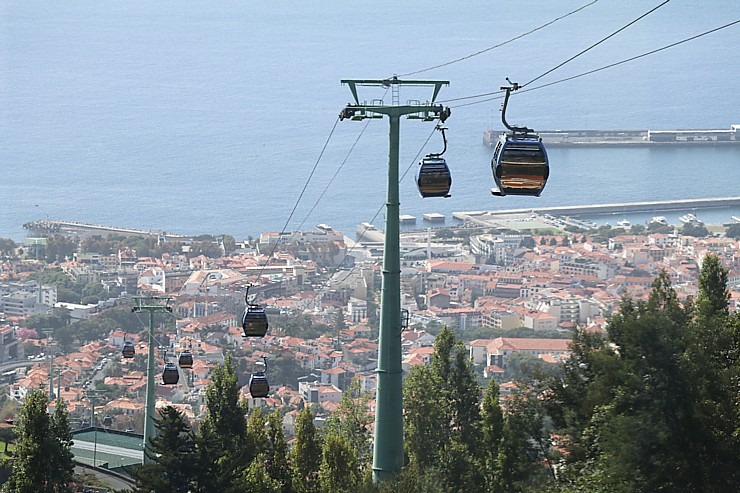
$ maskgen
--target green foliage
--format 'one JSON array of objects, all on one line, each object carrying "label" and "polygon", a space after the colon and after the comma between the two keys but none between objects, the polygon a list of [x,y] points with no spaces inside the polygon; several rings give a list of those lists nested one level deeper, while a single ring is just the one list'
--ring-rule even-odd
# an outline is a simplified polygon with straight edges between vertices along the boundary
[{"label": "green foliage", "polygon": [[317,434],[310,407],[306,407],[297,413],[295,428],[295,441],[290,453],[290,460],[292,468],[294,487],[297,493],[316,493],[320,492],[318,478],[319,470],[321,463],[321,442]]},{"label": "green foliage", "polygon": [[459,487],[463,492],[481,482],[478,455],[481,451],[480,444],[480,392],[472,366],[464,347],[460,341],[456,340],[451,330],[445,326],[435,339],[435,348],[430,366],[420,366],[411,369],[404,385],[404,411],[406,451],[411,465],[423,473],[436,470],[440,473],[445,488]]},{"label": "green foliage", "polygon": [[145,464],[134,470],[134,477],[136,481],[135,493],[187,493],[191,488],[195,475],[192,465],[194,450],[194,436],[182,413],[173,407],[167,406],[159,411],[159,418],[155,418],[156,436],[151,438],[151,455],[152,463]]},{"label": "green foliage", "polygon": [[328,325],[314,323],[311,317],[305,314],[290,314],[288,315],[281,315],[271,318],[271,324],[279,329],[284,335],[309,339],[314,339],[326,334],[333,334],[332,329]]},{"label": "green foliage", "polygon": [[726,237],[736,239],[740,238],[740,223],[734,223],[736,224],[732,224],[728,227],[727,228],[725,232]]},{"label": "green foliage", "polygon": [[[740,462],[740,442],[737,435],[738,410],[737,384],[740,380],[737,354],[740,341],[733,319],[726,314],[726,278],[716,259],[709,256],[703,267],[696,313],[692,304],[680,305],[665,272],[656,278],[648,302],[622,301],[619,313],[610,320],[607,340],[578,333],[574,339],[572,359],[565,366],[563,374],[549,385],[547,406],[567,453],[560,468],[561,491],[736,491],[740,482],[740,473],[735,465]],[[600,487],[589,490],[595,483]]]},{"label": "green foliage", "polygon": [[223,254],[220,244],[216,243],[212,241],[195,241],[190,245],[189,256],[194,257],[201,255],[211,258],[220,258]]},{"label": "green foliage", "polygon": [[703,237],[710,236],[710,233],[703,223],[697,223],[691,222],[683,225],[680,231],[681,235],[696,237]]},{"label": "green foliage", "polygon": [[344,437],[356,453],[359,461],[358,466],[364,468],[369,466],[371,457],[371,434],[370,429],[372,418],[368,413],[368,404],[371,398],[370,393],[360,391],[360,379],[354,379],[343,392],[339,404],[327,424],[329,429]]},{"label": "green foliage", "polygon": [[6,238],[0,238],[0,254],[7,257],[15,257],[15,250],[18,246],[12,239]]},{"label": "green foliage", "polygon": [[58,400],[53,416],[47,413],[48,399],[47,393],[42,388],[30,391],[21,410],[16,431],[18,436],[15,454],[16,458],[11,475],[3,490],[7,493],[62,493],[71,492],[69,485],[73,477],[74,462],[70,448],[72,442],[68,415],[64,400]]},{"label": "green foliage", "polygon": [[336,430],[328,431],[322,450],[322,461],[319,473],[319,480],[321,491],[327,493],[344,493],[356,491],[361,483],[361,477],[357,456],[357,451],[347,437]]},{"label": "green foliage", "polygon": [[203,493],[217,491],[228,493],[239,490],[239,480],[241,467],[251,461],[256,453],[255,448],[247,445],[246,421],[245,417],[246,406],[239,403],[239,389],[235,369],[231,358],[228,354],[223,365],[216,367],[212,373],[212,381],[206,392],[207,414],[200,425],[196,441],[195,465],[199,472],[192,491]]}]

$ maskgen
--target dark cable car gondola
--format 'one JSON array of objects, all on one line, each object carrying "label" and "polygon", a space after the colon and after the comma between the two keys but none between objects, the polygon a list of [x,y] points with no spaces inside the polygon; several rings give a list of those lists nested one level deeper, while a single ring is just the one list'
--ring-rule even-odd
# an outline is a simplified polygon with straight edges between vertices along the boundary
[{"label": "dark cable car gondola", "polygon": [[176,364],[170,362],[166,362],[163,370],[162,375],[163,384],[168,385],[176,385],[179,381],[179,372]]},{"label": "dark cable car gondola", "polygon": [[446,152],[447,144],[445,133],[446,128],[438,125],[436,128],[442,132],[444,144],[444,148],[442,152],[438,154],[429,154],[420,161],[417,171],[416,178],[416,183],[420,194],[423,198],[436,197],[442,197],[446,198],[450,197],[449,191],[452,183],[452,179],[448,165],[442,155]]},{"label": "dark cable car gondola", "polygon": [[267,358],[263,358],[265,363],[258,363],[256,364],[264,365],[265,369],[257,371],[250,376],[249,387],[250,393],[253,398],[263,398],[267,397],[270,389],[268,380],[266,375],[266,366]]},{"label": "dark cable car gondola", "polygon": [[193,356],[190,350],[185,350],[180,353],[178,360],[179,367],[184,369],[188,369],[192,368],[194,363]]},{"label": "dark cable car gondola", "polygon": [[135,354],[135,347],[133,343],[128,341],[123,343],[122,354],[123,358],[128,358],[126,359],[134,358]]},{"label": "dark cable car gondola", "polygon": [[106,427],[111,427],[112,425],[112,416],[105,416],[103,419],[103,425]]},{"label": "dark cable car gondola", "polygon": [[264,309],[258,305],[249,302],[248,295],[249,286],[247,289],[245,299],[246,305],[242,318],[242,326],[244,333],[244,337],[263,337],[266,335],[268,328],[268,321],[266,313]]},{"label": "dark cable car gondola", "polygon": [[518,83],[513,83],[507,78],[511,86],[501,87],[506,93],[502,109],[502,121],[504,125],[512,133],[502,133],[496,146],[491,163],[495,185],[490,192],[497,196],[513,195],[540,196],[546,184],[549,174],[549,165],[546,149],[541,139],[533,130],[526,127],[514,127],[509,125],[506,120],[505,115],[510,92],[519,89]]},{"label": "dark cable car gondola", "polygon": [[267,397],[270,389],[267,377],[264,371],[258,371],[251,375],[249,383],[250,394],[251,394],[253,398],[263,398]]}]

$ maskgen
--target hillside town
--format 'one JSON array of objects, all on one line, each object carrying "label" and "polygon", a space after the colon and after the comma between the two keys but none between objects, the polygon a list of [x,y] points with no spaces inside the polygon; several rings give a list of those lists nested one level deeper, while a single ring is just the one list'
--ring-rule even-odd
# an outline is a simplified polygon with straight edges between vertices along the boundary
[{"label": "hillside town", "polygon": [[[202,416],[210,372],[230,354],[245,378],[241,396],[253,407],[284,410],[283,426],[287,437],[293,434],[297,409],[312,405],[318,424],[333,412],[351,381],[369,393],[372,413],[377,351],[378,297],[381,287],[382,243],[362,236],[358,242],[324,224],[306,232],[262,233],[259,238],[227,245],[223,238],[213,238],[218,255],[194,254],[186,241],[158,256],[142,256],[134,248],[121,248],[109,254],[81,249],[95,243],[82,241],[72,255],[50,263],[33,257],[27,245],[19,245],[0,262],[0,359],[6,416],[14,403],[22,403],[29,390],[45,387],[63,398],[75,426],[90,426],[91,403],[96,424],[126,433],[142,433],[146,391],[147,317],[131,317],[117,326],[95,323],[111,310],[130,310],[133,296],[167,298],[173,314],[158,321],[155,338],[159,367],[186,350],[195,358],[177,385],[156,385],[157,407],[174,406],[196,423]],[[729,270],[730,311],[740,310],[740,240],[721,235],[694,237],[676,231],[631,233],[616,229],[608,235],[554,231],[531,234],[460,228],[438,228],[401,233],[402,342],[404,370],[430,362],[436,332],[447,325],[464,341],[481,379],[496,378],[503,394],[515,387],[510,360],[516,353],[552,366],[568,358],[570,337],[575,330],[602,332],[624,296],[645,300],[656,275],[665,270],[680,298],[696,297],[700,262],[710,252]],[[34,280],[35,275],[50,268],[62,272],[70,281],[99,287],[111,296],[92,303],[62,301],[57,286]],[[244,338],[241,320],[246,288],[271,319],[265,338]],[[66,340],[58,331],[30,326],[60,312],[68,325],[83,321],[98,328],[101,338],[93,340],[76,333]],[[267,398],[253,398],[245,379],[264,361],[272,390]],[[122,359],[121,349],[126,341],[133,342],[137,358]],[[97,390],[92,405],[90,390]]]}]

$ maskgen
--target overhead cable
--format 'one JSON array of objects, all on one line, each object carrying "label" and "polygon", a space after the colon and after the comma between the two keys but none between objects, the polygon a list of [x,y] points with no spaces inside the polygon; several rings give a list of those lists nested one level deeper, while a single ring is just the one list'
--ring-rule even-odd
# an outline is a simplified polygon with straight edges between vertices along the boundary
[{"label": "overhead cable", "polygon": [[531,30],[516,36],[505,41],[465,56],[443,63],[415,71],[402,74],[397,74],[398,77],[404,77],[414,75],[450,65],[462,61],[472,58],[503,46],[534,33],[574,14],[598,2],[598,0],[594,0],[589,3],[556,18]]}]

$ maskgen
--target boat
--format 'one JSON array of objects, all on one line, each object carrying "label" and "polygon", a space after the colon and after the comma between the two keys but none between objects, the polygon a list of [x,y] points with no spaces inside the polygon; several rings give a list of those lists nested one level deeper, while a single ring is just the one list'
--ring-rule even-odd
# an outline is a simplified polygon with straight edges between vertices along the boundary
[{"label": "boat", "polygon": [[685,224],[689,224],[698,222],[698,221],[697,217],[693,214],[689,213],[684,215],[679,218],[679,220]]},{"label": "boat", "polygon": [[631,227],[631,223],[630,221],[626,219],[623,219],[619,221],[618,220],[617,225],[620,227],[627,228]]},{"label": "boat", "polygon": [[740,217],[736,216],[731,216],[731,222],[734,224],[740,223]]},{"label": "boat", "polygon": [[649,224],[654,224],[652,223],[663,225],[668,225],[668,222],[665,216],[653,216],[649,222]]}]

